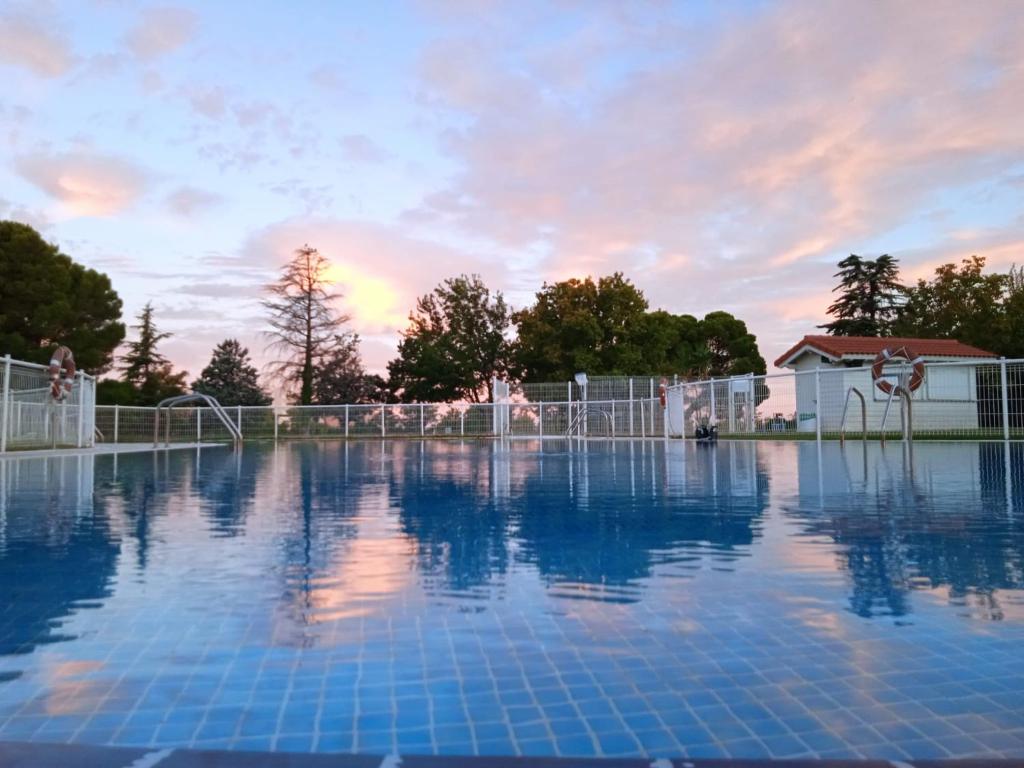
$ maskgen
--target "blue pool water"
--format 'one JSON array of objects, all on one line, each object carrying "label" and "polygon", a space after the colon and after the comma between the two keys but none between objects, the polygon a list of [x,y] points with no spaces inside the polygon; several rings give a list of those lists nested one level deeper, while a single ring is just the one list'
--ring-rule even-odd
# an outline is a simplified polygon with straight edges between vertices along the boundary
[{"label": "blue pool water", "polygon": [[718,447],[641,442],[593,443],[571,451],[566,443],[304,443],[135,455],[0,460],[0,740],[280,750],[492,754],[913,757],[1024,754],[1024,444],[918,444],[910,456],[904,446],[724,442]]}]

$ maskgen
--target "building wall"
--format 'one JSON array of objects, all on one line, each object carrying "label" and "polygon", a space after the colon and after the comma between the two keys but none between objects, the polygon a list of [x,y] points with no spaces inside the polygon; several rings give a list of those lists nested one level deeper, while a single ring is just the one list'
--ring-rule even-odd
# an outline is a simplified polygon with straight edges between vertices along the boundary
[{"label": "building wall", "polygon": [[[916,430],[941,429],[978,429],[978,398],[975,369],[973,365],[949,365],[930,368],[921,387],[913,393],[913,419]],[[796,371],[812,371],[821,367],[822,432],[834,432],[840,429],[844,403],[849,387],[855,387],[865,396],[868,431],[881,430],[888,396],[875,386],[869,370],[848,369],[825,362],[818,355],[804,354],[789,367]],[[812,432],[816,430],[815,375],[796,376],[796,408],[799,431]],[[900,398],[894,398],[885,425],[886,430],[900,430],[902,405]],[[854,396],[850,401],[847,431],[858,432],[861,423],[859,403]]]}]

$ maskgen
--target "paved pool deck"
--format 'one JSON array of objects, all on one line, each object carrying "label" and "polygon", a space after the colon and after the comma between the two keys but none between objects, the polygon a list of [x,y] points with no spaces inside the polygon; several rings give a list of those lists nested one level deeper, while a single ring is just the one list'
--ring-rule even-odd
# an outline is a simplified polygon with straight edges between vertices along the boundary
[{"label": "paved pool deck", "polygon": [[15,742],[0,742],[0,765],[4,768],[174,768],[576,768],[751,768],[774,765],[778,768],[939,768],[982,768],[986,766],[1013,768],[1024,765],[1024,760],[1006,760],[990,759],[898,761],[810,760],[710,759],[582,758],[543,758],[486,756],[475,757],[410,755],[312,754],[269,752],[219,751],[134,748]]}]

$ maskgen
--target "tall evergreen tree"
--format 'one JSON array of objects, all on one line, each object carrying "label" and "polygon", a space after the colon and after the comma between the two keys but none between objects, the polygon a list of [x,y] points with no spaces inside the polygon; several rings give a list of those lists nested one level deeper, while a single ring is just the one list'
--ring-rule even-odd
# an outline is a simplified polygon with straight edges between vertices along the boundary
[{"label": "tall evergreen tree", "polygon": [[252,365],[249,356],[249,350],[241,345],[236,339],[226,339],[217,345],[213,351],[210,362],[192,384],[193,391],[214,397],[223,405],[257,406],[271,404],[272,398],[259,386],[257,369]]},{"label": "tall evergreen tree", "polygon": [[834,317],[833,321],[820,326],[831,335],[842,336],[891,336],[893,324],[898,316],[906,289],[899,281],[898,260],[886,254],[872,260],[852,254],[838,263],[839,271],[835,276],[841,280],[834,290],[839,296],[828,309],[828,314]]},{"label": "tall evergreen tree", "polygon": [[313,401],[319,405],[372,402],[377,402],[375,386],[368,378],[363,366],[359,350],[359,338],[357,334],[341,334],[336,337],[333,345],[316,363],[313,390]]},{"label": "tall evergreen tree", "polygon": [[267,334],[271,341],[269,347],[279,353],[279,358],[271,363],[271,371],[289,385],[298,387],[297,401],[305,406],[314,402],[315,364],[330,351],[342,327],[350,318],[339,313],[331,306],[341,295],[330,290],[327,274],[330,264],[315,248],[306,245],[297,250],[291,261],[283,267],[279,279],[265,288],[270,297],[262,303],[270,315],[269,321],[272,329]]},{"label": "tall evergreen tree", "polygon": [[153,319],[152,302],[148,302],[138,316],[139,324],[131,326],[139,332],[137,340],[127,343],[128,350],[121,358],[122,379],[134,389],[136,405],[151,405],[165,398],[184,393],[187,371],[174,372],[170,361],[157,351],[157,345],[173,335],[168,332],[162,332],[157,328]]}]

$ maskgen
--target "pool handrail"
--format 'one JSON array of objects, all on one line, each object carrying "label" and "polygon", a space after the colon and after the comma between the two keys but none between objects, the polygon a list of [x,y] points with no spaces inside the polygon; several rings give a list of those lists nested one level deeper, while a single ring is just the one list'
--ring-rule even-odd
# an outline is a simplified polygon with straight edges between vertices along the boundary
[{"label": "pool handrail", "polygon": [[860,401],[862,414],[862,439],[867,441],[867,430],[866,401],[864,396],[857,387],[851,386],[847,390],[840,426],[840,431],[839,438],[841,443],[845,441],[846,420],[850,398],[850,394],[855,394]]},{"label": "pool handrail", "polygon": [[[609,429],[609,437],[615,437],[614,422],[609,411],[599,408],[595,403],[594,405],[583,403],[582,407],[578,407],[575,415],[570,422],[565,434],[567,438],[572,437],[574,432],[580,432],[585,418],[591,413],[597,413],[604,417]],[[582,434],[578,434],[577,437],[582,437]]]},{"label": "pool handrail", "polygon": [[190,402],[202,401],[211,409],[231,435],[234,443],[242,442],[242,436],[240,431],[227,415],[220,403],[214,397],[201,393],[190,393],[164,399],[157,404],[154,419],[154,448],[159,447],[159,430],[161,410],[166,407],[168,411],[165,430],[165,445],[170,445],[170,410],[175,406]]}]

